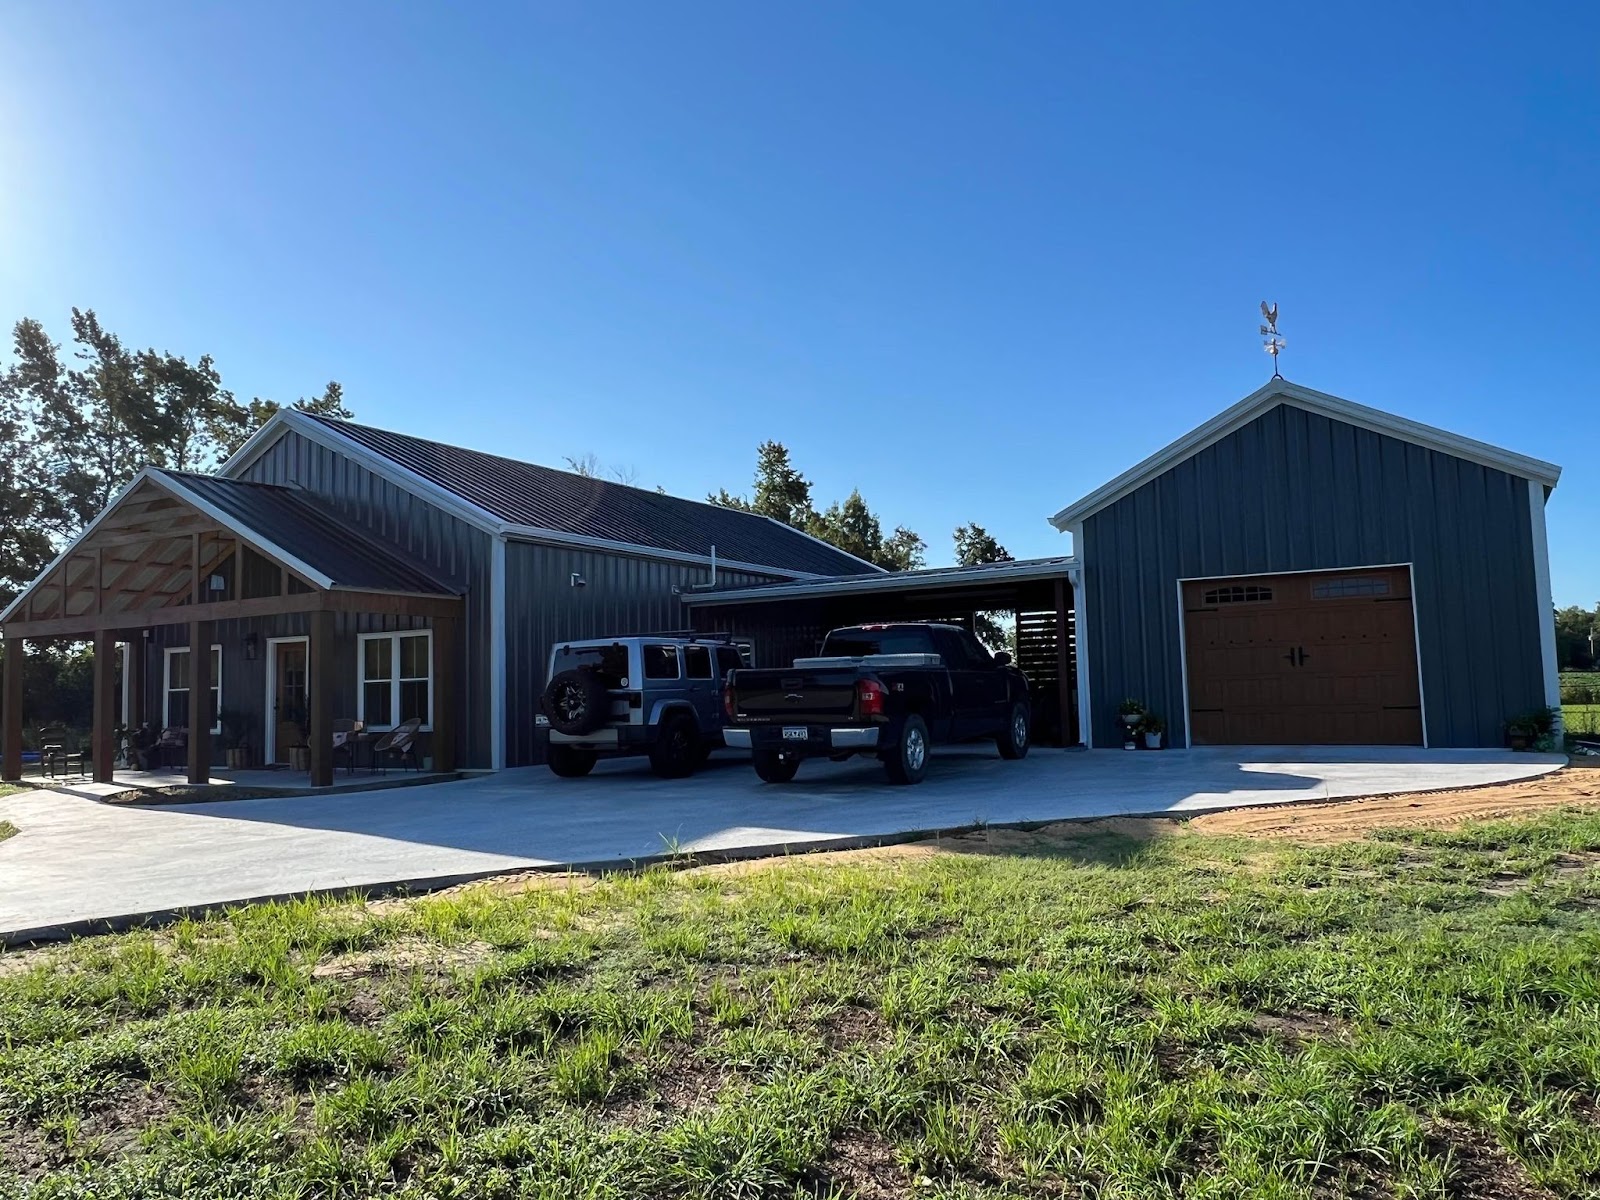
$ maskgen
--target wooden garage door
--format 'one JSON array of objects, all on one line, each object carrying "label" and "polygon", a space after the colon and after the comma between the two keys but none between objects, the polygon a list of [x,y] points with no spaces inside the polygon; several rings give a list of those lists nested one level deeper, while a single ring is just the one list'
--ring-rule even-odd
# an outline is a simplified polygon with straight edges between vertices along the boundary
[{"label": "wooden garage door", "polygon": [[1183,584],[1191,734],[1193,745],[1422,744],[1422,727],[1409,570],[1398,568],[1199,581]]}]

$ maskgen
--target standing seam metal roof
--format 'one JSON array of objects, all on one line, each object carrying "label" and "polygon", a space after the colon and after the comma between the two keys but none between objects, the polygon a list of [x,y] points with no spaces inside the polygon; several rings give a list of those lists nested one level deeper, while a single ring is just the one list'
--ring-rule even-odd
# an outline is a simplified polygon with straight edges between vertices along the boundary
[{"label": "standing seam metal roof", "polygon": [[714,545],[720,559],[819,576],[878,574],[875,567],[767,517],[352,423],[313,415],[321,424],[507,522],[566,534],[707,557]]},{"label": "standing seam metal roof", "polygon": [[342,588],[433,595],[460,595],[463,589],[437,577],[399,547],[383,541],[363,529],[337,519],[295,488],[159,469],[154,473],[217,509],[241,527],[300,559]]}]

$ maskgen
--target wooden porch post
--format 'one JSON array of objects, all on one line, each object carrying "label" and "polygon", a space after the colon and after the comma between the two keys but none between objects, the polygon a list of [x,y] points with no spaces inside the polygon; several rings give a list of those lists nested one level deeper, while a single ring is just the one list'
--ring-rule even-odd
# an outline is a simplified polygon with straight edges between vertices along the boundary
[{"label": "wooden porch post", "polygon": [[4,639],[4,661],[3,706],[3,760],[0,764],[0,778],[10,783],[21,780],[22,752],[22,693],[24,654],[24,639],[9,636]]},{"label": "wooden porch post", "polygon": [[93,695],[91,749],[94,781],[104,783],[112,783],[114,775],[115,741],[114,737],[116,693],[115,683],[116,645],[114,630],[97,630],[93,642]]},{"label": "wooden porch post", "polygon": [[188,783],[193,784],[208,784],[211,761],[211,741],[212,715],[210,707],[211,665],[211,646],[214,635],[214,624],[209,621],[196,621],[189,624],[189,718],[188,741]]},{"label": "wooden porch post", "polygon": [[311,612],[308,651],[310,784],[314,787],[330,786],[333,782],[333,707],[335,687],[335,614],[326,608]]},{"label": "wooden porch post", "polygon": [[1074,745],[1078,738],[1078,727],[1076,711],[1076,690],[1073,684],[1069,644],[1069,627],[1067,618],[1069,599],[1069,583],[1059,577],[1055,582],[1055,591],[1059,726],[1059,744],[1064,747]]},{"label": "wooden porch post", "polygon": [[434,618],[432,644],[434,682],[432,752],[434,771],[450,772],[455,770],[457,729],[456,714],[456,678],[458,651],[458,618],[451,617]]}]

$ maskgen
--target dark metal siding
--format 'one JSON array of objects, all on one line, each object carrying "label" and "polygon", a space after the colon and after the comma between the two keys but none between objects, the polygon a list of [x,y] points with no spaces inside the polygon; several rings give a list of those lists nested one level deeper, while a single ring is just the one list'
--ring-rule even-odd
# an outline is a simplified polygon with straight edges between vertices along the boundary
[{"label": "dark metal siding", "polygon": [[1120,744],[1114,709],[1125,696],[1140,699],[1166,717],[1173,745],[1186,739],[1177,579],[1412,563],[1428,741],[1439,748],[1501,745],[1505,716],[1544,703],[1528,483],[1525,479],[1283,404],[1087,519],[1077,551],[1084,566],[1095,745]]},{"label": "dark metal siding", "polygon": [[[673,588],[684,590],[711,583],[710,568],[618,554],[512,541],[506,551],[507,673],[507,764],[514,767],[535,761],[535,724],[539,697],[546,683],[550,651],[556,643],[575,639],[690,628],[693,620]],[[769,581],[770,577],[718,569],[717,584],[733,587]],[[573,572],[583,576],[585,587],[572,587]],[[707,630],[720,627],[707,620]]]},{"label": "dark metal siding", "polygon": [[[269,705],[265,689],[269,647],[267,639],[309,634],[310,614],[299,613],[265,617],[214,622],[214,641],[222,647],[222,708],[244,714],[249,724],[249,745],[254,763],[262,762]],[[357,710],[357,634],[429,628],[427,619],[342,613],[335,615],[336,690],[333,708],[336,717],[355,717]],[[143,639],[147,651],[144,706],[145,719],[159,729],[164,722],[165,649],[188,646],[189,631],[186,625],[152,626],[150,639]],[[243,641],[251,632],[259,636],[257,659],[246,660]],[[213,763],[223,762],[221,736],[213,736]],[[427,733],[421,739],[422,754],[432,753]]]},{"label": "dark metal siding", "polygon": [[[491,602],[492,536],[399,487],[348,458],[296,433],[288,432],[250,465],[244,477],[262,482],[297,486],[327,502],[338,515],[402,546],[424,564],[464,590],[465,617],[459,640],[463,654],[457,700],[458,726],[462,732],[461,766],[486,769],[492,765],[490,708]],[[353,698],[355,673],[352,642],[350,671],[340,668],[341,679],[347,675]]]}]

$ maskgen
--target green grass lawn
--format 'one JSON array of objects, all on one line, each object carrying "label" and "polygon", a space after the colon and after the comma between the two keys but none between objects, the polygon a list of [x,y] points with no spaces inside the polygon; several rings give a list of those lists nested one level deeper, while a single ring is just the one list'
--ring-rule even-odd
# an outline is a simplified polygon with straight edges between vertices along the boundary
[{"label": "green grass lawn", "polygon": [[15,835],[18,831],[15,825],[8,821],[0,820],[0,843]]},{"label": "green grass lawn", "polygon": [[0,1196],[500,1197],[1304,1197],[1593,1196],[1600,1187],[1600,870],[1600,814],[1563,812],[1532,822],[1318,848],[1181,835],[1144,842],[1107,834],[1038,844],[1036,854],[939,853],[867,861],[797,860],[760,870],[646,874],[503,895],[481,889],[408,903],[289,903],[0,961]]}]

